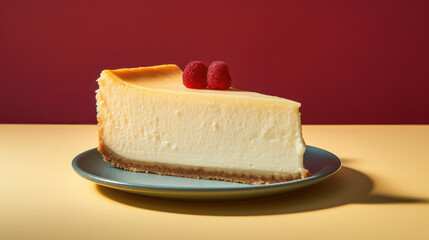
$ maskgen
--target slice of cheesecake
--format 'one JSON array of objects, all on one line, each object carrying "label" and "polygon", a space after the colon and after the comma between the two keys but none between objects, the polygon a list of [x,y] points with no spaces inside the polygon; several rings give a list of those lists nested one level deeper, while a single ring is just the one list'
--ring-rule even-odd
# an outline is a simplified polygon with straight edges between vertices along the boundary
[{"label": "slice of cheesecake", "polygon": [[182,84],[182,70],[174,64],[157,66],[114,70],[104,70],[98,80],[97,102],[99,137],[99,151],[106,161],[120,168],[133,171],[184,177],[221,180],[253,184],[265,184],[305,178],[309,173],[303,166],[303,155],[305,151],[305,144],[302,138],[299,103],[287,99],[234,89],[225,90],[189,89]]}]

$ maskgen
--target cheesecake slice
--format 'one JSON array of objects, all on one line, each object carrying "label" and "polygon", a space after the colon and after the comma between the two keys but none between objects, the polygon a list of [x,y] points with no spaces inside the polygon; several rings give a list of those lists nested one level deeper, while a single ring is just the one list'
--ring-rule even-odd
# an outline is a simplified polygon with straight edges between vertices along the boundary
[{"label": "cheesecake slice", "polygon": [[110,70],[104,70],[98,80],[99,88],[97,92],[97,114],[99,134],[99,151],[103,156],[104,160],[117,167],[132,171],[184,177],[221,180],[251,184],[267,184],[304,178],[309,175],[303,164],[303,156],[306,147],[301,134],[300,103],[277,97],[234,89],[225,90],[189,89],[182,84],[182,70],[175,65],[162,65],[160,66]]}]

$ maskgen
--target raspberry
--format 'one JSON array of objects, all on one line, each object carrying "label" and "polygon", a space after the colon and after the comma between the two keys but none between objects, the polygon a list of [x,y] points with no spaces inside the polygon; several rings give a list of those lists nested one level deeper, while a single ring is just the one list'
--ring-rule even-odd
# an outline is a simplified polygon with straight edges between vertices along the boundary
[{"label": "raspberry", "polygon": [[210,64],[208,71],[207,82],[209,88],[211,89],[220,90],[224,90],[228,89],[231,85],[232,80],[230,76],[228,67],[226,63],[222,61],[215,61]]},{"label": "raspberry", "polygon": [[191,61],[186,67],[184,71],[182,76],[183,80],[183,84],[188,88],[198,89],[202,89],[207,87],[207,73],[208,69],[206,65],[203,62],[199,61]]}]

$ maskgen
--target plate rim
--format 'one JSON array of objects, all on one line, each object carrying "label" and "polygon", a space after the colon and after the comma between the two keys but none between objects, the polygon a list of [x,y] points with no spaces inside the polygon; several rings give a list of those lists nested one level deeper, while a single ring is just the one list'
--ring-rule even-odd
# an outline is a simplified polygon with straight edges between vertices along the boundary
[{"label": "plate rim", "polygon": [[[82,177],[95,183],[110,187],[111,186],[123,189],[136,190],[151,190],[170,191],[193,192],[223,192],[246,191],[269,189],[284,187],[291,185],[297,185],[321,181],[337,173],[342,168],[342,164],[339,158],[332,153],[326,150],[312,146],[307,145],[306,148],[311,148],[325,152],[332,156],[332,160],[335,160],[335,166],[329,169],[326,173],[313,175],[307,178],[271,184],[257,185],[243,184],[243,187],[218,187],[214,188],[194,187],[168,186],[150,185],[139,183],[129,183],[118,181],[95,175],[84,170],[78,166],[78,161],[84,157],[82,156],[91,152],[98,151],[96,147],[85,151],[75,156],[72,162],[72,166],[75,172]],[[141,173],[145,175],[149,173]],[[203,178],[198,180],[204,180]]]}]

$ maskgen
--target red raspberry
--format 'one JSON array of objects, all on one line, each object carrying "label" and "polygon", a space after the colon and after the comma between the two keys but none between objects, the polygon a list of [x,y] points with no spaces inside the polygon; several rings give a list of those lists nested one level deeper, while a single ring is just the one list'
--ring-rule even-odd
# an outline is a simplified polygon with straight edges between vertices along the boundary
[{"label": "red raspberry", "polygon": [[206,65],[203,62],[199,61],[191,61],[186,67],[184,71],[182,76],[183,80],[183,84],[188,88],[198,89],[202,89],[207,87],[207,73],[208,69]]},{"label": "red raspberry", "polygon": [[222,61],[215,61],[210,64],[208,71],[207,82],[209,88],[211,89],[220,90],[224,90],[228,89],[231,85],[232,80],[230,76],[228,67],[226,63]]}]

